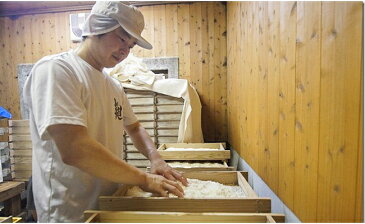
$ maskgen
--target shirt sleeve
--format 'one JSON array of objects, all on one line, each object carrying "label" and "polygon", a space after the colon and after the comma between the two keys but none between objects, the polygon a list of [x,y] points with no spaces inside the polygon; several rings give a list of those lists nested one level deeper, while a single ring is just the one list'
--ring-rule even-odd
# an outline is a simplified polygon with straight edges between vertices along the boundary
[{"label": "shirt sleeve", "polygon": [[81,84],[72,70],[66,64],[61,61],[55,60],[52,60],[43,62],[35,67],[31,75],[31,107],[37,129],[41,139],[45,140],[49,139],[47,128],[52,125],[57,124],[66,124],[79,125],[87,127],[87,114],[86,109],[81,99]]}]

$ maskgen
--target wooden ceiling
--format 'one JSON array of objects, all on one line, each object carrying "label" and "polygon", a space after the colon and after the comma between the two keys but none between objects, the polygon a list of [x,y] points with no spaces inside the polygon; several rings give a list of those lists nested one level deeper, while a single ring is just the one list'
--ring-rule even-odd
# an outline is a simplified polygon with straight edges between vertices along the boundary
[{"label": "wooden ceiling", "polygon": [[[87,10],[91,10],[92,6],[94,5],[95,1],[0,1],[0,16],[19,16],[23,15],[36,14],[58,12],[72,11]],[[129,1],[129,3],[137,6],[150,5],[164,4],[173,3],[178,3],[175,1]]]}]

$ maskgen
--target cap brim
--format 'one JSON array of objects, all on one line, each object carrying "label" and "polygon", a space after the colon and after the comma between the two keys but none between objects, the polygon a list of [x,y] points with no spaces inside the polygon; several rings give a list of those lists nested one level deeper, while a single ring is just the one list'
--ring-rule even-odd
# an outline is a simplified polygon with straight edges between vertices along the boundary
[{"label": "cap brim", "polygon": [[143,48],[150,50],[154,47],[147,41],[142,37],[138,38],[137,39],[137,45],[138,45]]},{"label": "cap brim", "polygon": [[122,24],[119,23],[119,24],[128,34],[137,39],[137,40],[136,44],[141,47],[149,50],[153,48],[153,46],[146,40],[141,36],[136,34],[136,33],[130,31],[127,27],[122,25]]}]

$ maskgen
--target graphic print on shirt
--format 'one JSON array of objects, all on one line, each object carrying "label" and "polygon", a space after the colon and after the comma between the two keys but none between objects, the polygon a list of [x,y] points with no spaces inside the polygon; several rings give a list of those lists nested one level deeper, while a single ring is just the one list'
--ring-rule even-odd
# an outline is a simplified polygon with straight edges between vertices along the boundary
[{"label": "graphic print on shirt", "polygon": [[115,119],[122,120],[122,106],[118,104],[120,103],[118,102],[117,101],[114,97],[115,114],[114,112],[115,115]]}]

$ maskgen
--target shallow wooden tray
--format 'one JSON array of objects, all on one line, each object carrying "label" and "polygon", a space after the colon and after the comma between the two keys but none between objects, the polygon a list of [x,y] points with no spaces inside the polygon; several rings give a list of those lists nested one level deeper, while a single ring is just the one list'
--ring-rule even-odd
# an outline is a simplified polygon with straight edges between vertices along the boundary
[{"label": "shallow wooden tray", "polygon": [[157,211],[180,212],[223,212],[238,213],[242,212],[259,213],[267,213],[271,212],[271,198],[259,198],[247,182],[247,172],[227,171],[202,171],[198,172],[188,172],[184,173],[184,177],[195,179],[215,181],[227,185],[234,185],[239,186],[246,192],[247,198],[208,198],[194,198],[196,199],[185,198],[148,197],[150,198],[124,196],[130,186],[126,185],[122,187],[111,196],[103,196],[99,197],[99,206],[100,210],[113,211]]},{"label": "shallow wooden tray", "polygon": [[[221,163],[225,166],[223,167],[171,167],[174,168],[174,169],[184,173],[185,172],[202,171],[233,171],[237,170],[233,167],[232,166],[228,166],[227,162],[223,161],[209,161],[212,162],[223,162]],[[147,171],[149,172],[150,171],[150,167],[147,167]],[[181,162],[187,162],[185,161],[178,161]],[[200,162],[205,162],[203,161],[197,161]],[[170,162],[169,160],[168,162]]]},{"label": "shallow wooden tray", "polygon": [[[230,159],[230,150],[225,150],[223,143],[162,143],[158,149],[159,153],[164,160],[221,160],[225,160]],[[195,148],[198,150],[194,151],[189,150],[183,151],[185,150],[179,151],[167,151],[166,149],[171,147],[176,148]],[[199,148],[209,148],[205,150],[199,150]],[[214,149],[220,149],[218,150],[212,150]]]},{"label": "shallow wooden tray", "polygon": [[267,223],[284,222],[285,217],[281,214],[265,213],[195,213],[173,212],[148,212],[126,211],[93,211],[85,211],[85,217],[86,223],[93,223],[97,222],[108,223],[182,223],[250,223]]}]

